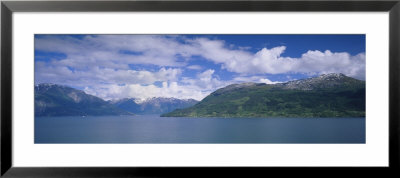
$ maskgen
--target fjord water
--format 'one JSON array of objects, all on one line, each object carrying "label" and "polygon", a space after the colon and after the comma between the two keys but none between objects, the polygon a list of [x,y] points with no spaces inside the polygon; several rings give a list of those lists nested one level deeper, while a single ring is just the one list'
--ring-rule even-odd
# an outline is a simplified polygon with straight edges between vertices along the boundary
[{"label": "fjord water", "polygon": [[35,117],[35,143],[365,143],[365,118],[194,118],[160,117],[157,115],[138,115],[134,116],[69,117]]}]

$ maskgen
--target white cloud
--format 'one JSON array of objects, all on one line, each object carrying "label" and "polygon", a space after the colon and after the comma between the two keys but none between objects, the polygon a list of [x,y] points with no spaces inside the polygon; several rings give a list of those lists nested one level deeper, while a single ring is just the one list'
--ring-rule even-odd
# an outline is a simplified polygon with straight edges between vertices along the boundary
[{"label": "white cloud", "polygon": [[127,70],[108,68],[103,68],[96,66],[88,67],[84,70],[79,70],[77,69],[73,70],[58,64],[53,65],[53,63],[35,62],[35,83],[56,83],[74,86],[87,86],[103,84],[116,84],[114,85],[123,84],[152,84],[155,82],[173,81],[177,81],[179,76],[181,75],[181,69],[175,68],[161,68],[157,71],[153,72],[144,70],[135,70],[127,69]]},{"label": "white cloud", "polygon": [[191,65],[186,67],[187,69],[196,70],[200,70],[204,68],[199,65]]},{"label": "white cloud", "polygon": [[139,84],[133,84],[121,86],[117,85],[109,85],[90,87],[86,87],[84,91],[89,94],[95,95],[107,100],[126,98],[137,98],[144,99],[152,97],[172,97],[182,99],[193,99],[200,100],[207,96],[211,91],[204,91],[196,86],[190,85],[180,85],[176,82],[163,82],[162,86],[160,87],[153,85],[154,84],[144,86]]},{"label": "white cloud", "polygon": [[279,82],[277,81],[273,82],[270,80],[266,78],[259,79],[259,82],[261,83],[272,84],[281,83],[283,82]]},{"label": "white cloud", "polygon": [[196,86],[196,88],[209,92],[225,86],[232,83],[232,81],[223,81],[214,76],[214,73],[215,71],[211,69],[208,69],[196,75],[196,78],[191,78],[183,77],[181,81],[182,83],[187,85]]},{"label": "white cloud", "polygon": [[342,73],[346,75],[360,79],[365,79],[365,54],[361,53],[355,56],[351,56],[349,53],[343,52],[336,52],[334,53],[328,50],[324,52],[318,51],[309,51],[305,53],[299,58],[281,57],[281,55],[284,51],[286,47],[275,47],[277,48],[267,49],[265,48],[256,53],[249,64],[244,68],[248,70],[243,72],[254,73],[267,73],[271,74],[296,73],[315,74],[338,73]]},{"label": "white cloud", "polygon": [[202,54],[205,58],[219,64],[222,64],[222,67],[229,71],[244,74],[281,74],[290,72],[293,73],[318,74],[331,73],[341,73],[360,79],[365,79],[365,54],[363,53],[353,56],[346,52],[332,52],[328,50],[324,52],[316,50],[314,51],[310,50],[305,53],[299,58],[283,57],[281,56],[287,48],[284,46],[279,46],[270,49],[264,48],[253,54],[243,50],[231,50],[224,47],[224,42],[220,41],[204,39],[194,40]]},{"label": "white cloud", "polygon": [[248,82],[261,83],[272,84],[281,83],[283,82],[276,81],[272,81],[267,78],[266,78],[262,76],[241,76],[233,78],[233,82],[235,83],[242,82]]}]

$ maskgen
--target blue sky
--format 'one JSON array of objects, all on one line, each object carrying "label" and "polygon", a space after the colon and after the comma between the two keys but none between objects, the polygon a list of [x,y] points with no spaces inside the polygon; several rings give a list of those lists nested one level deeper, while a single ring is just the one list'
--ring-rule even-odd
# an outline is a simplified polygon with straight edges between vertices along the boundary
[{"label": "blue sky", "polygon": [[365,80],[365,35],[35,35],[35,83],[53,83],[71,86],[83,90],[87,93],[95,95],[107,100],[112,99],[162,97],[191,98],[200,100],[216,89],[220,88],[233,83],[254,82],[272,84],[297,79],[306,78],[327,73],[341,73],[358,79]]}]

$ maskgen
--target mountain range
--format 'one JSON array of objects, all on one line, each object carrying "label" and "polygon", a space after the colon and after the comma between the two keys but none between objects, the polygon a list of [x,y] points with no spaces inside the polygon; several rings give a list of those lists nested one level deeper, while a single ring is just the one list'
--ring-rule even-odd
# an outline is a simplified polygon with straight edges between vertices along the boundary
[{"label": "mountain range", "polygon": [[186,108],[192,106],[198,102],[197,100],[191,99],[180,99],[174,98],[156,97],[152,97],[154,98],[149,98],[145,100],[141,100],[136,98],[127,98],[112,102],[112,104],[113,104],[119,108],[136,114],[161,114],[170,112],[176,109],[182,108]]},{"label": "mountain range", "polygon": [[118,108],[117,107],[102,99],[92,95],[86,94],[85,92],[66,86],[53,84],[43,83],[35,86],[34,90],[35,104],[35,116],[89,116],[112,115],[132,115],[132,113],[126,111]]},{"label": "mountain range", "polygon": [[365,117],[365,81],[358,80],[341,74],[334,73],[332,74],[326,74],[311,78],[291,81],[283,83],[272,84],[258,83],[249,83],[233,84],[217,90],[210,94],[200,102],[191,107],[183,109],[177,109],[172,112],[160,115],[164,117]]},{"label": "mountain range", "polygon": [[35,116],[91,116],[114,115],[123,115],[146,114],[160,114],[170,112],[176,109],[189,107],[197,103],[198,101],[191,99],[183,99],[156,97],[143,100],[135,98],[127,98],[115,101],[105,101],[102,99],[92,95],[86,94],[85,92],[66,86],[54,84],[44,83],[35,86]]},{"label": "mountain range", "polygon": [[160,114],[164,117],[365,117],[365,81],[358,80],[344,75],[335,73],[333,74],[326,74],[311,78],[291,81],[283,83],[272,84],[258,83],[244,83],[228,85],[215,91],[206,97],[201,102],[191,99],[182,99],[158,97],[150,98],[143,100],[136,98],[129,98],[113,101],[106,101],[98,97],[87,94],[83,91],[66,86],[54,84],[40,84],[35,86],[35,116],[90,116],[113,115],[156,114]]}]

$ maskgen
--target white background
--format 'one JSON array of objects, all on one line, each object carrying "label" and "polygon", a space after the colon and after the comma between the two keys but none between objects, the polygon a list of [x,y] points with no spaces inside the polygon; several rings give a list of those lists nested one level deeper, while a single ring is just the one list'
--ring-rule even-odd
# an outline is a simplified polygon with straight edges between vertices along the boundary
[{"label": "white background", "polygon": [[[137,166],[388,166],[388,13],[249,13],[244,13],[14,13],[13,26],[13,155],[13,166],[19,167],[26,166]],[[224,34],[366,34],[366,83],[367,87],[366,132],[366,144],[34,144],[34,112],[33,108],[34,98],[34,33],[47,34]]]}]

